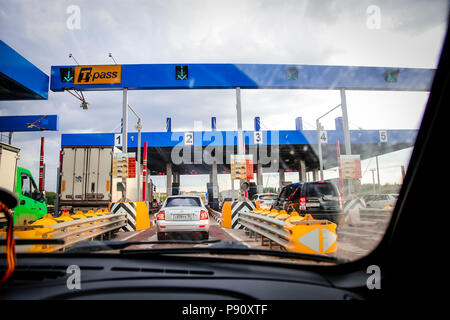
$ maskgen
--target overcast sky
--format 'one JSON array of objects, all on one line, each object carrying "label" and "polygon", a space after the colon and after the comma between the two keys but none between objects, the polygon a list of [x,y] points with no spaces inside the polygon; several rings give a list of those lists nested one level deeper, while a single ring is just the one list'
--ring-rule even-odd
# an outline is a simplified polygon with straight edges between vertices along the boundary
[{"label": "overcast sky", "polygon": [[[0,38],[48,75],[52,65],[75,64],[67,55],[71,52],[80,64],[109,64],[113,61],[107,56],[110,51],[119,64],[144,63],[262,63],[373,66],[436,68],[446,27],[447,1],[165,1],[0,1]],[[59,114],[60,132],[14,133],[14,144],[22,148],[20,165],[29,168],[37,179],[38,175],[40,136],[46,137],[46,189],[54,192],[61,133],[118,131],[122,112],[122,92],[88,92],[84,95],[90,104],[90,110],[81,110],[78,101],[71,94],[50,92],[47,101],[28,101],[0,102],[0,115]],[[236,129],[235,94],[233,90],[177,90],[173,91],[130,91],[129,103],[143,117],[143,131],[165,131],[165,117],[172,116],[172,130],[178,131],[194,128],[194,121],[202,121],[204,127],[209,127],[211,116],[217,116],[217,130],[232,130]],[[263,129],[295,129],[295,118],[302,115],[305,129],[312,129],[316,118],[338,104],[340,100],[338,91],[296,90],[242,90],[243,128],[253,130],[253,118],[260,115]],[[418,129],[429,94],[406,92],[363,92],[347,91],[347,98],[350,129]],[[399,181],[401,164],[407,164],[411,149],[379,158],[382,169],[382,183]],[[207,176],[198,178],[186,177],[181,179],[182,188],[205,191]],[[363,162],[364,182],[372,182],[371,170],[375,165],[374,160]],[[334,129],[334,119],[342,114],[337,110],[322,120],[326,129]],[[67,10],[73,5],[80,9],[80,28],[73,29],[73,12]],[[229,175],[219,178],[220,190],[230,187]],[[277,177],[264,178],[264,185],[278,185]],[[160,189],[165,186],[165,180],[154,179]],[[286,175],[287,180],[295,180],[297,175]],[[379,17],[372,10],[373,6],[379,9]],[[130,127],[135,119],[130,115]]]}]

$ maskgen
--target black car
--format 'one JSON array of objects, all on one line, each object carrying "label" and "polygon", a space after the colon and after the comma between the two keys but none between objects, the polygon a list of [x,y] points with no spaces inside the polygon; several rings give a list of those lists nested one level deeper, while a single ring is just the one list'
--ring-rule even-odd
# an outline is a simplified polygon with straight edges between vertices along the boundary
[{"label": "black car", "polygon": [[325,181],[317,181],[315,182],[306,182],[294,183],[284,187],[281,191],[276,201],[272,207],[279,210],[285,210],[289,213],[295,211],[299,212],[301,214],[309,213],[316,219],[325,219],[338,224],[342,216],[341,201],[339,193],[336,187],[333,183]]}]

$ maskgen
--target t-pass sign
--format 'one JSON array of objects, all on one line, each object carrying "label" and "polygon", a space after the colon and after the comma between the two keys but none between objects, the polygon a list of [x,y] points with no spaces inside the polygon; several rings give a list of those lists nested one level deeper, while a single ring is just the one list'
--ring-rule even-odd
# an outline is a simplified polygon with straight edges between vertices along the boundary
[{"label": "t-pass sign", "polygon": [[121,84],[121,65],[97,65],[95,66],[75,66],[74,84],[78,85],[91,84]]}]

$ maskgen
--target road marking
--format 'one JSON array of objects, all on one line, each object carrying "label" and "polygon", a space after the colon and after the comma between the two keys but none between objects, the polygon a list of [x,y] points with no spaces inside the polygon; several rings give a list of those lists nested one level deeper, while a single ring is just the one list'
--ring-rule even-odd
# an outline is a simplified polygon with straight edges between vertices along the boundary
[{"label": "road marking", "polygon": [[129,239],[138,235],[144,231],[146,230],[142,230],[138,231],[138,232],[134,234],[129,236],[122,239],[120,240],[125,241]]},{"label": "road marking", "polygon": [[244,240],[237,236],[232,234],[231,232],[226,229],[228,228],[222,228],[223,232],[224,231],[233,238],[240,243],[246,243],[249,241],[244,241]]}]

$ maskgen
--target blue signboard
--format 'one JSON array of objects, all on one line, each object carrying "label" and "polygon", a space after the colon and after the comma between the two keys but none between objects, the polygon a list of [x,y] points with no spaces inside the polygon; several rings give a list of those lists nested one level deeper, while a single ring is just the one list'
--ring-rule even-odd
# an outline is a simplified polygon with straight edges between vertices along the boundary
[{"label": "blue signboard", "polygon": [[[61,91],[65,89],[88,90],[120,90],[124,88],[131,90],[189,89],[232,89],[238,87],[245,89],[327,89],[369,90],[410,91],[430,91],[435,69],[375,67],[341,66],[297,65],[262,64],[127,64],[114,66],[120,68],[120,76],[115,77],[113,82],[79,84],[68,70],[73,70],[77,73],[76,68],[91,68],[96,66],[51,66],[51,91]],[[97,68],[106,68],[106,66],[97,66]]]},{"label": "blue signboard", "polygon": [[0,100],[37,100],[48,99],[49,77],[39,69],[0,39],[0,82],[7,85],[15,90],[3,90],[0,94]]},{"label": "blue signboard", "polygon": [[[284,130],[274,131],[262,131],[263,139],[262,145],[313,145],[317,144],[317,130]],[[82,133],[80,134],[61,134],[61,146],[114,146],[114,133]],[[194,133],[193,146],[237,146],[237,131],[200,131]],[[165,147],[186,146],[183,142],[184,136],[184,132],[142,132],[141,142],[148,141],[148,147]],[[352,144],[380,144],[380,130],[350,130],[350,139]],[[386,130],[387,142],[395,144],[414,144],[418,130],[403,130]],[[342,130],[327,130],[328,140],[328,144],[335,144],[338,139],[342,145],[344,142],[344,136]],[[133,148],[137,147],[137,132],[128,132],[128,147]],[[247,145],[255,145],[254,140],[254,131],[243,131],[243,135]]]},{"label": "blue signboard", "polygon": [[58,115],[25,115],[23,116],[0,116],[0,132],[6,132],[29,131],[38,131],[47,130],[58,131]]}]

